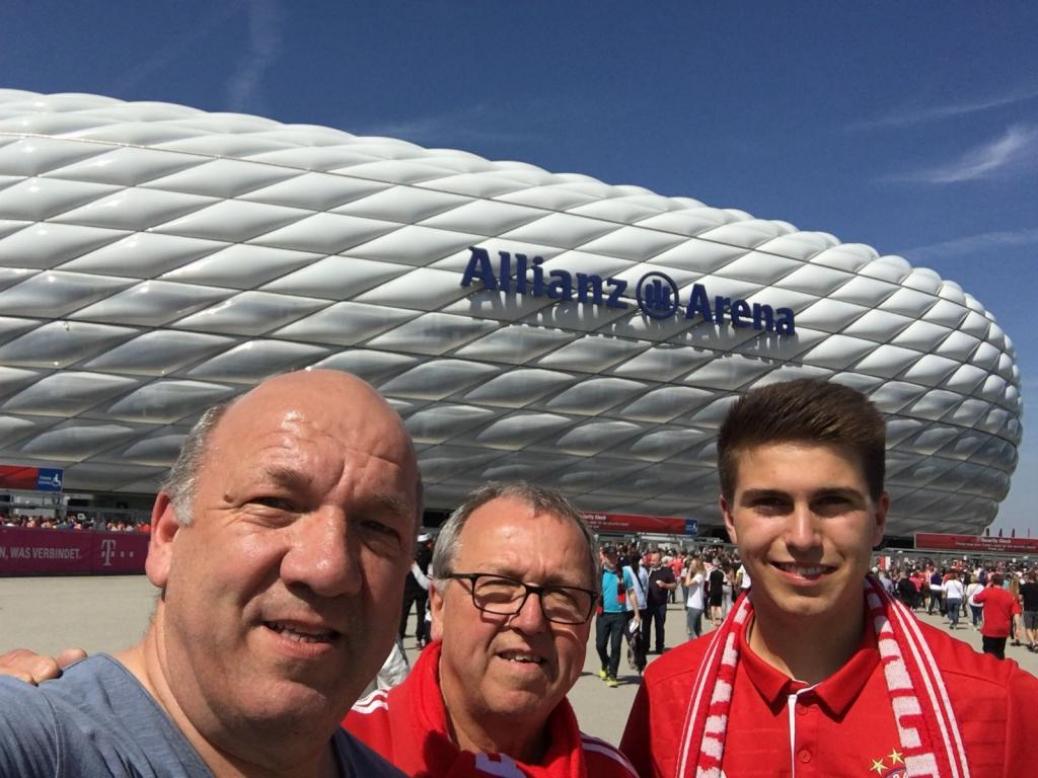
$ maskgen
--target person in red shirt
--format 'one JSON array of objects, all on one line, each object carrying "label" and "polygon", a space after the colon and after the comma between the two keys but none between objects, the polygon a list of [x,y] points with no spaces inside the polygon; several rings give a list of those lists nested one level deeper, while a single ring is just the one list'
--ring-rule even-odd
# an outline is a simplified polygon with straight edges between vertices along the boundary
[{"label": "person in red shirt", "polygon": [[346,729],[410,776],[421,778],[493,776],[500,778],[635,778],[634,768],[614,746],[581,733],[566,695],[582,672],[592,616],[597,599],[598,559],[591,534],[580,516],[559,493],[525,484],[490,485],[475,492],[446,522],[438,538],[433,557],[430,596],[433,642],[423,651],[406,681],[390,690],[377,692],[359,701],[342,721]]},{"label": "person in red shirt", "polygon": [[983,619],[981,630],[983,652],[994,656],[1001,660],[1004,659],[1005,646],[1012,629],[1013,616],[1021,612],[1020,603],[1007,590],[1002,588],[1004,578],[1001,573],[993,573],[990,578],[988,586],[974,597],[974,601],[983,606]]},{"label": "person in red shirt", "polygon": [[[669,566],[674,576],[676,581],[680,582],[684,568],[684,553],[680,554],[675,554],[671,559]],[[676,589],[669,590],[669,602],[673,604],[676,600]]]},{"label": "person in red shirt", "polygon": [[1038,681],[1011,662],[1000,663],[918,620],[868,574],[872,548],[881,542],[890,499],[883,489],[885,442],[884,418],[861,393],[837,384],[802,379],[752,390],[733,406],[719,433],[720,507],[729,535],[752,579],[752,588],[739,599],[721,626],[709,636],[674,649],[648,667],[620,744],[641,776],[931,776],[1017,776],[1029,773],[1038,758],[1038,720],[1029,713],[1038,694]]}]

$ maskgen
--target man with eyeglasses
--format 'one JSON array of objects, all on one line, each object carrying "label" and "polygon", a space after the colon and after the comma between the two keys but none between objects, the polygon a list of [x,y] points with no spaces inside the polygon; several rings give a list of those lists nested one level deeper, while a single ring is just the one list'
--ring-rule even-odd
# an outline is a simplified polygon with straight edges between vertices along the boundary
[{"label": "man with eyeglasses", "polygon": [[637,773],[613,746],[581,733],[566,695],[582,672],[592,613],[598,600],[598,566],[592,536],[578,513],[558,492],[521,484],[492,484],[478,490],[444,523],[433,555],[430,597],[433,642],[422,652],[406,682],[387,692],[376,692],[358,702],[343,722],[348,730],[410,776],[516,776],[596,776],[629,778]]}]

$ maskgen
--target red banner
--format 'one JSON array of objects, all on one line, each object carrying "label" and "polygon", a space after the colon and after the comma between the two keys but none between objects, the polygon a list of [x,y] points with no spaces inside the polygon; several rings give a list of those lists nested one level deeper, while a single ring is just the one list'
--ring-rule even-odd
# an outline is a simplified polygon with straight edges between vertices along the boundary
[{"label": "red banner", "polygon": [[934,533],[915,533],[915,549],[982,552],[1013,553],[1023,554],[1038,553],[1038,539],[1026,538],[1012,538]]},{"label": "red banner", "polygon": [[149,535],[133,532],[108,532],[0,527],[0,576],[72,574],[138,574],[143,572],[149,540]]},{"label": "red banner", "polygon": [[686,534],[686,519],[675,517],[663,517],[640,515],[601,513],[581,513],[592,532],[641,533],[680,535]]},{"label": "red banner", "polygon": [[5,489],[57,492],[62,491],[63,477],[63,470],[56,468],[44,468],[10,465],[0,465],[0,488]]},{"label": "red banner", "polygon": [[22,466],[0,465],[0,488],[7,489],[32,490],[36,488],[38,469],[34,467]]}]

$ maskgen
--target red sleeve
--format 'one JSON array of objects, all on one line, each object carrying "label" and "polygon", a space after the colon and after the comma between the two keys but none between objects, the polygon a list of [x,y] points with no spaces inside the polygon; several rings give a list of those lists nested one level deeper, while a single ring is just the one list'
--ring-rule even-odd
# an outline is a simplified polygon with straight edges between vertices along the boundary
[{"label": "red sleeve", "polygon": [[974,601],[978,603],[982,603],[986,598],[986,594],[988,590],[986,586],[984,589],[983,589],[974,596]]},{"label": "red sleeve", "polygon": [[649,697],[646,684],[642,683],[638,691],[630,712],[620,744],[620,749],[628,758],[641,778],[648,778],[657,774],[652,765],[652,756],[650,747],[651,737],[651,731]]},{"label": "red sleeve", "polygon": [[1035,701],[1038,700],[1038,679],[1028,673],[1018,670],[1011,679],[1008,685],[1008,704],[1005,743],[1004,777],[1009,778],[1031,774],[1038,763],[1038,718],[1034,714]]}]

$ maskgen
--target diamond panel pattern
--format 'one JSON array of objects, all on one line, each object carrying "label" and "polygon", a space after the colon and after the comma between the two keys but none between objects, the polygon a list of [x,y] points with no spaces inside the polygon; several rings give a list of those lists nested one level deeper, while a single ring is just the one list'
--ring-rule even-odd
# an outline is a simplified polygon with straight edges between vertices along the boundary
[{"label": "diamond panel pattern", "polygon": [[[867,392],[889,418],[889,485],[897,497],[888,525],[894,535],[926,528],[978,532],[994,518],[1016,464],[1022,406],[1013,346],[988,311],[955,283],[870,248],[738,211],[515,162],[492,162],[471,154],[240,115],[206,113],[183,106],[0,89],[0,434],[0,457],[5,462],[61,466],[73,489],[153,490],[191,423],[208,404],[235,396],[273,372],[311,366],[353,371],[377,385],[399,411],[418,443],[429,505],[449,509],[465,491],[490,478],[525,478],[561,488],[586,509],[681,513],[716,522],[715,432],[729,405],[747,388],[800,375],[827,377]],[[618,277],[629,283],[620,309],[459,285],[473,245],[500,251],[543,257],[545,269]],[[683,319],[662,322],[642,316],[633,298],[637,280],[650,270],[669,274],[686,298],[696,282],[717,294],[796,310],[797,334],[784,336]]]}]

